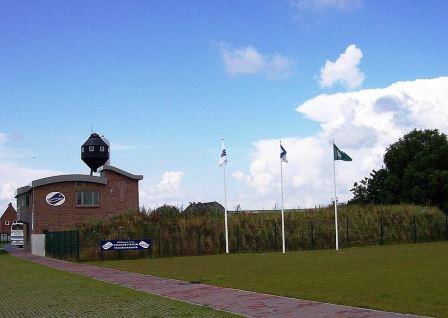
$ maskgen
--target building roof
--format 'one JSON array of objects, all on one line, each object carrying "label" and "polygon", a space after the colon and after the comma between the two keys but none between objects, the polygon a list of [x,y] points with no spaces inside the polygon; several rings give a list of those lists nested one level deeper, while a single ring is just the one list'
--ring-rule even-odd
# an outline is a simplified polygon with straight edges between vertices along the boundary
[{"label": "building roof", "polygon": [[73,174],[61,175],[43,178],[32,181],[30,185],[24,186],[17,189],[15,193],[15,198],[21,194],[29,192],[31,189],[49,184],[64,182],[86,182],[102,184],[107,184],[107,179],[105,176],[104,170],[108,170],[113,171],[120,174],[132,179],[139,180],[143,179],[143,175],[135,175],[120,169],[113,166],[104,166],[100,172],[100,176],[87,175],[79,174]]},{"label": "building roof", "polygon": [[107,165],[105,167],[104,165],[101,171],[100,169],[100,174],[103,175],[104,175],[103,171],[107,170],[116,172],[117,173],[125,176],[129,178],[137,180],[141,180],[143,179],[143,175],[135,175],[125,171],[113,166]]},{"label": "building roof", "polygon": [[7,209],[3,212],[0,214],[0,219],[7,215],[8,212],[12,212],[13,213],[17,216],[17,212],[12,205],[12,203],[9,203]]}]

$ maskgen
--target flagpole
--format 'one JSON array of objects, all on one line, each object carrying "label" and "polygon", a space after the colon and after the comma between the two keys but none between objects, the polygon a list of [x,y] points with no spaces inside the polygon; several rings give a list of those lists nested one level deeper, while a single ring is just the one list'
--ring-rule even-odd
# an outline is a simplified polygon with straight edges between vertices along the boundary
[{"label": "flagpole", "polygon": [[[227,203],[226,184],[226,173],[225,164],[223,164],[223,168],[224,184],[224,200],[225,218],[225,231],[226,249],[226,254],[230,253],[229,252],[228,230],[227,209]],[[222,142],[224,142],[224,139],[222,139]]]},{"label": "flagpole", "polygon": [[[285,253],[285,238],[284,219],[284,202],[283,183],[283,174],[282,170],[283,162],[282,158],[280,158],[280,163],[281,181],[281,202],[282,206],[281,209],[282,227],[282,252]],[[280,142],[280,147],[281,145],[281,140]]]},{"label": "flagpole", "polygon": [[337,201],[336,192],[337,194],[336,187],[336,178],[335,163],[336,161],[334,157],[334,150],[335,144],[334,146],[334,141],[332,141],[333,161],[334,189],[334,203],[335,223],[335,238],[336,244],[335,242],[336,251],[340,250],[339,249],[338,229],[338,218],[337,205]]}]

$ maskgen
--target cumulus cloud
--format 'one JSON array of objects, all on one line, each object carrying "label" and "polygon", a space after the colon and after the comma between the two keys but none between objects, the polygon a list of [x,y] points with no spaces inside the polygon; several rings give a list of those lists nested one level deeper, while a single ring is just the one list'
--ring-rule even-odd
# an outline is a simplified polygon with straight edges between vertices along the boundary
[{"label": "cumulus cloud", "polygon": [[320,71],[320,78],[319,82],[322,88],[329,88],[338,83],[349,89],[353,89],[361,86],[364,81],[365,77],[358,67],[363,55],[362,51],[352,43],[346,49],[334,62],[327,60],[325,64]]},{"label": "cumulus cloud", "polygon": [[[381,168],[385,149],[403,135],[413,129],[437,129],[448,134],[448,76],[404,82],[398,82],[381,89],[366,89],[355,92],[319,95],[299,105],[296,110],[307,118],[320,123],[321,130],[315,135],[307,138],[292,137],[282,138],[282,143],[288,152],[289,163],[284,165],[285,203],[287,207],[313,207],[317,205],[330,203],[332,199],[332,150],[330,140],[334,140],[339,147],[353,158],[353,162],[336,162],[338,197],[340,201],[347,201],[351,196],[350,190],[354,182],[359,181],[373,169]],[[279,184],[280,174],[279,149],[278,140],[269,140],[255,141],[250,166],[247,172],[239,170],[233,173],[233,178],[247,189],[242,196],[235,196],[236,203],[252,208],[271,208],[275,202],[280,202]]]},{"label": "cumulus cloud", "polygon": [[288,58],[276,53],[272,55],[260,53],[254,47],[250,46],[239,48],[234,48],[223,42],[220,46],[220,50],[221,56],[228,74],[234,76],[238,75],[265,74],[266,77],[270,79],[277,79],[289,77],[292,73],[295,62],[293,59]]},{"label": "cumulus cloud", "polygon": [[142,185],[140,193],[140,199],[141,203],[149,207],[156,207],[165,204],[176,204],[179,202],[183,201],[185,194],[182,188],[182,180],[184,176],[184,172],[180,171],[166,171],[162,176],[160,181],[155,185]]},{"label": "cumulus cloud", "polygon": [[160,182],[157,186],[160,190],[167,191],[178,190],[181,183],[182,177],[183,179],[184,173],[181,171],[168,171],[163,174],[162,179]]}]

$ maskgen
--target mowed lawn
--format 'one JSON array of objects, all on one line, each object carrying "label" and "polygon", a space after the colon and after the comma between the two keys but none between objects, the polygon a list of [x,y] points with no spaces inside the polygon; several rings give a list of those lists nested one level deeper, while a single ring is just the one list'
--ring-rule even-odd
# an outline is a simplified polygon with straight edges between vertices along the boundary
[{"label": "mowed lawn", "polygon": [[442,317],[448,317],[448,243],[444,242],[350,248],[337,252],[332,250],[289,252],[284,255],[280,253],[265,253],[163,258],[150,260],[146,259],[93,262],[97,265],[130,271],[190,281],[200,281],[204,283],[286,296],[382,310]]},{"label": "mowed lawn", "polygon": [[213,310],[205,307],[197,306],[121,287],[76,275],[52,269],[19,259],[0,251],[0,317],[150,317],[227,317],[234,316],[223,312]]}]

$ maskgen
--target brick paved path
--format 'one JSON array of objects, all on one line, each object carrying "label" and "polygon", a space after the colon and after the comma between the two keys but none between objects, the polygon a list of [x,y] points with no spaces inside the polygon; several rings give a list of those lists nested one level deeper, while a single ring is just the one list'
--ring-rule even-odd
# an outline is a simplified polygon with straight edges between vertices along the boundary
[{"label": "brick paved path", "polygon": [[340,318],[410,318],[419,316],[385,312],[345,306],[271,295],[201,284],[195,284],[183,281],[175,280],[105,268],[79,263],[74,263],[32,255],[28,253],[10,250],[11,255],[53,268],[93,278],[99,280],[134,289],[179,300],[223,310],[250,317],[276,317],[323,318],[335,317]]}]

